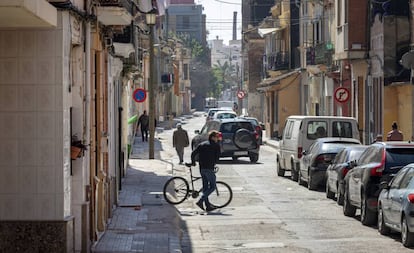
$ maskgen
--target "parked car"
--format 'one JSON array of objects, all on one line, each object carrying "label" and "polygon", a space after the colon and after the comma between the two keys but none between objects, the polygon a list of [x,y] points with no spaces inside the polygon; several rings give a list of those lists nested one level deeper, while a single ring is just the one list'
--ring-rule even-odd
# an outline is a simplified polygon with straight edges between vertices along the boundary
[{"label": "parked car", "polygon": [[264,124],[258,121],[257,118],[251,117],[243,116],[239,118],[241,118],[249,120],[254,126],[257,133],[258,131],[259,137],[259,144],[262,145],[263,143],[263,136]]},{"label": "parked car", "polygon": [[414,163],[411,163],[402,168],[389,183],[381,183],[382,190],[380,193],[378,200],[378,231],[383,235],[387,234],[392,230],[396,231],[401,233],[402,244],[407,247],[411,247],[414,246],[414,215],[413,217],[414,209]]},{"label": "parked car", "polygon": [[219,142],[221,149],[221,157],[232,157],[233,160],[236,160],[240,157],[248,157],[252,163],[258,162],[260,146],[258,142],[258,136],[259,136],[251,122],[245,119],[233,118],[234,119],[211,120],[204,125],[200,131],[198,130],[194,131],[197,135],[192,139],[191,145],[193,149],[200,143],[208,139],[208,133],[212,130],[220,131],[221,139]]},{"label": "parked car", "polygon": [[351,117],[327,116],[308,116],[294,115],[288,117],[285,123],[283,133],[280,137],[279,148],[276,153],[276,168],[278,176],[284,176],[285,171],[291,171],[291,177],[295,182],[298,178],[298,174],[303,150],[308,150],[311,144],[317,139],[323,137],[338,137],[359,139],[359,134],[358,125],[356,119]]},{"label": "parked car", "polygon": [[325,185],[326,175],[326,168],[330,165],[336,154],[344,148],[351,145],[361,145],[360,141],[356,139],[348,138],[330,137],[325,138],[319,138],[310,146],[309,150],[303,151],[302,163],[300,168],[298,177],[298,181],[301,186],[307,183],[308,189],[314,190],[320,185]]},{"label": "parked car", "polygon": [[358,160],[362,153],[368,146],[364,145],[355,145],[346,147],[339,152],[335,157],[331,165],[328,166],[326,173],[326,197],[332,199],[336,196],[337,203],[341,205],[343,204],[344,194],[344,178],[354,163]]},{"label": "parked car", "polygon": [[236,118],[237,116],[237,114],[233,111],[218,111],[214,114],[212,119],[225,119]]},{"label": "parked car", "polygon": [[222,107],[218,108],[210,108],[207,113],[206,118],[206,122],[213,119],[214,114],[219,111],[232,111],[233,113],[233,109],[230,107]]},{"label": "parked car", "polygon": [[360,218],[363,225],[372,225],[376,223],[377,219],[377,210],[378,198],[380,191],[380,183],[384,181],[389,182],[393,175],[397,173],[403,166],[414,162],[414,143],[395,141],[390,142],[377,142],[370,145],[361,155],[354,168],[349,171],[345,177],[345,185],[343,211],[344,215],[354,217],[357,209],[361,209],[361,214]]}]

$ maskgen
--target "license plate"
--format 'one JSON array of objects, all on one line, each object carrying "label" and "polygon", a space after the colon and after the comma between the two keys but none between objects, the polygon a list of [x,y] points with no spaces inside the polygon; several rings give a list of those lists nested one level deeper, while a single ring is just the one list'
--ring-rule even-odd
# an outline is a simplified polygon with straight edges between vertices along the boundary
[{"label": "license plate", "polygon": [[235,150],[234,155],[238,156],[242,155],[246,155],[249,153],[246,151],[236,151]]}]

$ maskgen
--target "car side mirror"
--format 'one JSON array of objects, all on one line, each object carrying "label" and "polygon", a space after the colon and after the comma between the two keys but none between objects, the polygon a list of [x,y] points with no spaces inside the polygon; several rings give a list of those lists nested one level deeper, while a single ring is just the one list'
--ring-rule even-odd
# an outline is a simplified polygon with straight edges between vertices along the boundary
[{"label": "car side mirror", "polygon": [[195,130],[194,132],[195,134],[199,134],[201,132],[199,130]]},{"label": "car side mirror", "polygon": [[379,186],[381,190],[382,189],[388,189],[389,187],[389,183],[386,181],[381,181]]},{"label": "car side mirror", "polygon": [[352,168],[356,167],[357,166],[357,162],[354,160],[349,162],[349,167]]}]

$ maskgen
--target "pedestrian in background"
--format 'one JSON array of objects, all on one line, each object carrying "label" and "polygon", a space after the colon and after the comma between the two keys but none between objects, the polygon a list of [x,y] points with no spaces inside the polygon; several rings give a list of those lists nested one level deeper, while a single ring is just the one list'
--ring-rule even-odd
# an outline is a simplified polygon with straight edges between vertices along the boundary
[{"label": "pedestrian in background", "polygon": [[394,121],[392,125],[392,129],[387,135],[387,141],[403,141],[403,136],[402,132],[398,130],[398,126],[396,122]]},{"label": "pedestrian in background", "polygon": [[[202,178],[203,192],[202,196],[196,204],[202,209],[207,211],[211,211],[217,208],[209,202],[208,196],[216,189],[216,176],[214,171],[216,163],[219,161],[220,153],[220,147],[218,143],[219,137],[219,132],[214,130],[209,132],[209,139],[199,144],[193,151],[191,155],[191,160],[193,165],[195,165],[196,157],[198,157],[200,172]],[[203,203],[205,204],[205,209],[203,204]]]},{"label": "pedestrian in background", "polygon": [[183,129],[181,124],[179,122],[176,127],[178,128],[173,132],[173,147],[175,147],[177,153],[179,158],[179,164],[183,164],[184,148],[189,146],[189,140],[187,131]]},{"label": "pedestrian in background", "polygon": [[141,127],[142,142],[147,141],[148,143],[148,139],[149,123],[149,117],[147,114],[146,110],[144,110],[143,114],[139,117],[138,122],[137,129],[140,125]]}]

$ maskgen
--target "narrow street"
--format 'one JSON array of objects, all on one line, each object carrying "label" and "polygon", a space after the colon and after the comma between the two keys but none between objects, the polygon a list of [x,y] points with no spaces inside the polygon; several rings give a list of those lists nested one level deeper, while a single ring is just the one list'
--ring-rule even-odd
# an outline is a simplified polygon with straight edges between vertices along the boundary
[{"label": "narrow street", "polygon": [[[412,252],[412,250],[402,247],[399,234],[393,234],[389,236],[382,236],[377,232],[376,227],[365,227],[359,221],[359,215],[354,218],[345,217],[342,213],[342,208],[333,201],[326,198],[323,189],[316,191],[310,191],[306,188],[289,179],[289,174],[284,178],[277,177],[274,168],[274,149],[267,145],[263,145],[260,152],[259,163],[251,164],[247,158],[240,158],[236,163],[229,159],[222,159],[219,165],[218,180],[226,182],[232,187],[234,195],[232,203],[227,207],[207,215],[202,215],[195,203],[194,199],[189,199],[176,207],[181,215],[182,222],[182,249],[184,253],[214,252],[330,252]],[[162,143],[165,157],[172,157],[174,174],[184,176],[188,175],[185,167],[178,164],[178,159],[171,145],[172,130],[167,130],[157,135]],[[183,126],[192,138],[195,129],[200,129],[205,121],[205,117],[195,117],[187,120]],[[185,149],[185,161],[190,161],[190,148]]]}]

